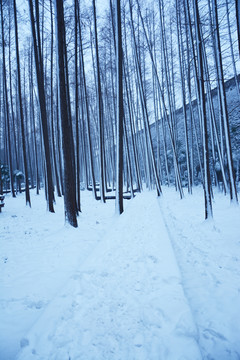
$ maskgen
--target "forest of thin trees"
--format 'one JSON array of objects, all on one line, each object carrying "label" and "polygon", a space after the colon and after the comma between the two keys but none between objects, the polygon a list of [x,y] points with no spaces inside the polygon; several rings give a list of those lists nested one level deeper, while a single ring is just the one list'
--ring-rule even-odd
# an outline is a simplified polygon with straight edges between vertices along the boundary
[{"label": "forest of thin trees", "polygon": [[[115,201],[116,213],[121,214],[124,210],[123,199],[131,199],[144,188],[155,189],[157,195],[161,196],[163,186],[175,186],[182,199],[184,187],[191,194],[196,186],[203,186],[205,205],[205,219],[212,216],[213,187],[216,187],[230,197],[231,202],[238,202],[240,155],[240,91],[239,87],[240,51],[240,0],[64,0],[0,0],[0,194],[10,191],[13,197],[24,190],[27,205],[31,206],[30,189],[44,189],[49,212],[54,212],[55,197],[64,196],[65,218],[72,226],[77,227],[77,218],[81,210],[81,189],[91,190],[94,199],[104,202]],[[230,79],[233,90],[229,96],[225,81]]]}]

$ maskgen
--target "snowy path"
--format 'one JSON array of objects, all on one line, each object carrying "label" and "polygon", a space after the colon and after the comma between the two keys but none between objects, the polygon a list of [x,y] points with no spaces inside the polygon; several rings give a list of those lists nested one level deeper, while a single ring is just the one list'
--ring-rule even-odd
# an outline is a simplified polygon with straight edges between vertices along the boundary
[{"label": "snowy path", "polygon": [[214,219],[209,221],[203,221],[204,201],[201,188],[195,188],[193,197],[186,194],[184,199],[180,200],[178,194],[172,189],[164,189],[165,196],[161,199],[161,213],[168,230],[182,275],[184,290],[192,310],[193,315],[199,330],[199,344],[202,350],[203,359],[220,360],[240,360],[240,354],[240,235],[240,210],[239,206],[230,205],[229,197],[216,192],[213,207]]},{"label": "snowy path", "polygon": [[105,233],[97,232],[102,238],[89,256],[79,262],[79,267],[74,271],[65,285],[49,303],[33,326],[22,340],[22,349],[17,360],[45,359],[52,360],[70,359],[75,360],[108,360],[122,359],[139,360],[170,359],[174,360],[183,359],[196,360],[201,359],[198,343],[198,334],[187,302],[182,287],[181,278],[165,226],[161,218],[157,201],[155,195],[147,193],[138,196],[133,201],[128,203],[128,207],[125,212],[120,218],[116,217],[111,219],[111,229],[105,227]]}]

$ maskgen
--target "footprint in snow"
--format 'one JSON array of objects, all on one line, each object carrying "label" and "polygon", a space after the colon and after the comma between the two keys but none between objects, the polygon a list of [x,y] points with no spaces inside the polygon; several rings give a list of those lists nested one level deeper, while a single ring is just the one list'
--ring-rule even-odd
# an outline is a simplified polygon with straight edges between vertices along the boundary
[{"label": "footprint in snow", "polygon": [[138,292],[141,291],[142,287],[140,282],[137,282],[135,285],[134,290]]},{"label": "footprint in snow", "polygon": [[170,285],[176,285],[181,284],[181,281],[178,277],[172,276],[171,277],[164,279],[163,280],[164,283]]},{"label": "footprint in snow", "polygon": [[149,259],[155,264],[158,263],[158,259],[154,256],[153,255],[149,255],[148,258]]},{"label": "footprint in snow", "polygon": [[142,334],[137,334],[135,337],[134,342],[134,346],[140,348],[143,346],[144,339],[143,338]]},{"label": "footprint in snow", "polygon": [[29,340],[26,338],[22,338],[20,341],[20,347],[23,348],[29,345]]},{"label": "footprint in snow", "polygon": [[102,272],[100,275],[102,276],[100,277],[108,277],[110,275],[106,272]]},{"label": "footprint in snow", "polygon": [[31,301],[27,304],[27,308],[31,309],[35,309],[39,310],[43,308],[42,307],[46,304],[42,301],[41,301],[33,302],[35,301]]},{"label": "footprint in snow", "polygon": [[73,274],[71,278],[74,280],[80,280],[81,278],[81,273],[75,273],[74,276]]},{"label": "footprint in snow", "polygon": [[217,338],[224,341],[228,341],[227,340],[221,333],[219,333],[212,329],[205,329],[203,332],[203,336],[207,339],[209,339],[212,335],[215,338]]}]

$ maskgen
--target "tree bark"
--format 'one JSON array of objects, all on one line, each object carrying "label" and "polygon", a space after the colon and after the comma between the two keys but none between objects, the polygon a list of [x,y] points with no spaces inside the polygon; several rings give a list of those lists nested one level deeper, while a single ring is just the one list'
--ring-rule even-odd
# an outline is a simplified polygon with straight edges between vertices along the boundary
[{"label": "tree bark", "polygon": [[[24,117],[23,111],[22,96],[21,80],[20,67],[19,49],[18,38],[18,30],[17,19],[16,4],[16,0],[13,0],[14,10],[14,14],[15,34],[16,56],[17,66],[17,70],[18,90],[18,94],[19,108],[21,127],[22,140],[23,156],[24,163],[25,181],[25,194],[26,202],[30,207],[31,205],[29,188],[28,169],[27,158],[26,149],[26,145]],[[2,1],[1,4],[2,6]]]},{"label": "tree bark", "polygon": [[123,211],[123,119],[124,115],[123,102],[123,69],[122,62],[123,64],[122,45],[122,41],[121,18],[121,11],[120,0],[115,1],[116,31],[116,54],[117,84],[117,148],[116,157],[117,161],[116,168],[116,200],[115,205],[116,213],[121,214]]},{"label": "tree bark", "polygon": [[57,45],[57,54],[59,85],[60,115],[61,120],[62,134],[63,159],[64,161],[64,198],[65,214],[67,222],[74,227],[77,227],[77,225],[76,189],[75,184],[75,170],[73,164],[72,155],[74,154],[72,136],[72,130],[69,106],[69,101],[67,93],[67,69],[66,56],[64,55],[66,52],[65,26],[64,17],[63,0],[55,0],[55,15],[56,23]]},{"label": "tree bark", "polygon": [[[32,34],[34,53],[36,72],[37,83],[39,102],[40,108],[43,139],[45,155],[46,165],[47,187],[46,191],[49,211],[54,213],[53,201],[54,203],[54,190],[52,176],[52,171],[50,150],[48,129],[47,118],[46,102],[44,86],[44,81],[43,60],[42,56],[40,36],[39,21],[38,6],[38,2],[36,2],[36,19],[34,18],[33,5],[32,0],[29,0],[29,5],[31,24]],[[37,25],[37,29],[35,26],[35,20]]]},{"label": "tree bark", "polygon": [[198,6],[198,0],[193,0],[194,15],[197,45],[198,74],[199,84],[198,86],[199,90],[200,99],[201,119],[203,138],[203,151],[204,173],[204,188],[205,210],[205,219],[212,218],[212,210],[211,187],[210,178],[209,161],[208,138],[206,107],[205,99],[204,80],[203,56],[202,45],[203,40],[201,36],[200,21]]}]

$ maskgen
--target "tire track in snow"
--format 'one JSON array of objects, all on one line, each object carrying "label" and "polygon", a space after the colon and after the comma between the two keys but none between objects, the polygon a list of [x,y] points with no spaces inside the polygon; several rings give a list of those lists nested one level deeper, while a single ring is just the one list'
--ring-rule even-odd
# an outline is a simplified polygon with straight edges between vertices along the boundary
[{"label": "tire track in snow", "polygon": [[215,193],[214,212],[214,220],[208,221],[203,221],[203,211],[204,207],[202,190],[196,188],[194,196],[188,195],[182,200],[176,198],[174,191],[166,189],[167,193],[167,202],[162,198],[162,205],[172,237],[175,253],[184,282],[185,293],[190,305],[199,330],[199,343],[202,350],[203,359],[224,360],[236,360],[240,358],[239,333],[239,284],[240,274],[238,265],[240,260],[239,245],[239,209],[230,206],[226,197],[219,193]]},{"label": "tire track in snow", "polygon": [[164,224],[169,237],[169,241],[171,242],[171,246],[175,257],[176,263],[177,263],[179,272],[181,275],[182,282],[181,283],[183,292],[189,307],[194,324],[197,330],[197,334],[196,341],[198,345],[200,353],[201,353],[202,359],[204,358],[203,356],[203,352],[201,347],[199,341],[200,338],[198,325],[195,319],[194,314],[191,303],[187,295],[184,285],[183,278],[181,272],[181,270],[179,266],[175,252],[174,242],[173,240],[173,236],[170,230],[167,222],[165,216],[164,212],[161,205],[161,199],[158,199],[158,203],[160,211],[163,221]]}]

